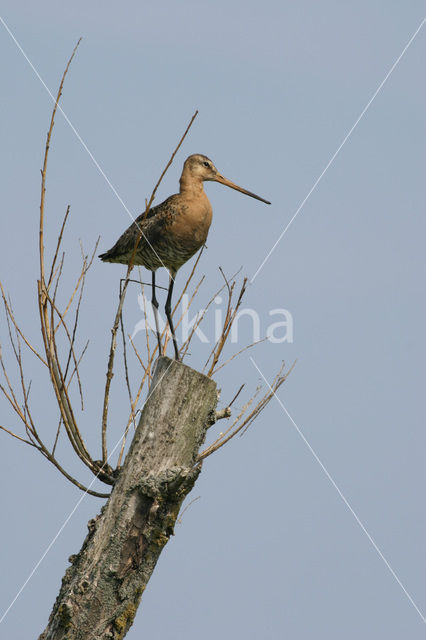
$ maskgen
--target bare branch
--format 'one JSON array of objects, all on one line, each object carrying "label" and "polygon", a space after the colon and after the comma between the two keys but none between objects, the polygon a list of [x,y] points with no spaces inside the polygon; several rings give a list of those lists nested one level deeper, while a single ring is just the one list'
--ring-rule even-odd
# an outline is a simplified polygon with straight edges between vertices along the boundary
[{"label": "bare branch", "polygon": [[[230,312],[230,301],[229,297],[230,289],[228,281],[226,278],[224,278],[225,282],[216,292],[210,299],[199,322],[204,318],[205,313],[219,294],[227,287],[228,293],[228,298],[227,311],[225,321],[228,317]],[[220,337],[215,343],[203,367],[202,371],[204,371],[213,355],[218,344]],[[231,276],[230,280],[234,281],[237,276],[241,271],[241,267]],[[224,277],[223,270],[219,267],[222,277]]]},{"label": "bare branch", "polygon": [[55,271],[55,266],[62,240],[65,227],[70,211],[70,205],[68,205],[66,211],[62,224],[58,238],[55,253],[52,262],[51,269],[47,286],[47,290],[49,290],[51,284],[54,277]]},{"label": "bare branch", "polygon": [[136,428],[136,424],[134,418],[133,405],[132,394],[131,390],[128,370],[127,353],[126,342],[126,338],[124,330],[124,323],[122,315],[120,318],[120,323],[122,336],[123,348],[123,356],[125,375],[126,385],[128,393],[130,405],[132,409],[132,419],[134,423],[134,427]]},{"label": "bare branch", "polygon": [[0,282],[0,288],[6,314],[10,319],[16,330],[19,334],[25,343],[28,347],[39,360],[46,366],[48,366],[45,360],[30,343],[25,336],[19,327],[16,321],[14,316],[13,311],[11,304],[7,300],[1,281]]},{"label": "bare branch", "polygon": [[251,405],[261,389],[259,386],[255,393],[243,407],[237,417],[227,430],[227,431],[221,434],[217,440],[200,453],[197,459],[198,464],[204,459],[222,447],[238,433],[246,430],[264,409],[277,391],[291,373],[295,365],[295,362],[286,374],[282,375],[285,364],[284,362],[274,379],[269,390],[261,399],[247,416],[238,424]]},{"label": "bare branch", "polygon": [[44,244],[44,211],[46,186],[47,164],[49,148],[57,109],[62,93],[64,82],[70,66],[81,40],[81,37],[77,43],[68,62],[62,77],[55,103],[52,113],[50,125],[47,136],[42,172],[40,211],[39,238],[40,266],[40,278],[45,288]]},{"label": "bare branch", "polygon": [[[62,314],[62,318],[65,318],[71,306],[75,296],[83,282],[87,269],[87,265],[84,260],[81,271],[74,289],[70,297],[66,307]],[[58,330],[60,323],[54,328],[54,334]],[[53,300],[55,303],[56,296],[56,287],[54,295]]]},{"label": "bare branch", "polygon": [[216,411],[215,416],[215,420],[217,421],[221,419],[229,418],[231,415],[231,411],[230,407],[227,407],[220,410]]},{"label": "bare branch", "polygon": [[240,394],[245,385],[246,384],[242,384],[237,392],[234,396],[230,403],[229,402],[228,407],[231,407]]},{"label": "bare branch", "polygon": [[[191,330],[190,334],[187,339],[183,344],[180,350],[181,356],[183,360],[187,353],[192,339],[196,331],[200,325],[204,318],[209,308],[216,298],[223,290],[226,286],[226,283],[218,289],[210,299],[204,309],[200,313]],[[189,308],[191,305],[194,297],[197,292],[199,287],[204,279],[204,275],[198,284],[191,299],[187,310],[182,313],[187,313]],[[203,371],[207,365],[214,351],[214,349],[217,343],[216,342],[204,366]],[[241,270],[241,268],[236,272],[234,273],[231,279],[235,278]]]},{"label": "bare branch", "polygon": [[25,443],[38,449],[40,448],[35,444],[32,442],[21,437],[4,427],[5,426],[0,425],[0,429],[4,431],[13,437],[19,440],[20,441]]},{"label": "bare branch", "polygon": [[166,173],[173,161],[175,156],[187,135],[195,119],[198,114],[198,110],[196,110],[191,119],[187,127],[178,144],[172,154],[166,166],[156,184],[154,188],[149,201],[146,208],[146,215],[150,208],[155,197],[156,192]]},{"label": "bare branch", "polygon": [[247,278],[244,278],[236,304],[234,309],[231,308],[232,298],[235,284],[235,280],[230,286],[224,275],[222,270],[221,270],[225,280],[228,291],[228,305],[224,323],[221,335],[217,343],[217,347],[214,348],[212,356],[212,362],[209,370],[206,376],[211,377],[227,340],[232,326],[246,290],[247,282]]},{"label": "bare branch", "polygon": [[96,497],[108,498],[110,494],[108,493],[101,493],[93,490],[85,486],[68,473],[58,462],[47,450],[43,450],[43,454],[63,475],[73,484],[86,493],[87,493]]},{"label": "bare branch", "polygon": [[62,416],[60,416],[58,425],[56,433],[54,442],[51,453],[54,456],[59,438],[61,426],[63,423]]},{"label": "bare branch", "polygon": [[[60,320],[55,331],[61,324],[69,342],[69,352],[63,377],[65,383],[71,357],[74,364],[74,371],[76,372],[81,401],[82,411],[83,409],[83,398],[82,387],[78,367],[79,362],[76,357],[74,349],[75,333],[77,325],[75,321],[73,333],[71,336],[63,315],[57,307],[54,300],[50,298],[47,293],[47,298],[50,303],[52,318],[51,322],[53,327],[53,312],[56,312]],[[76,318],[78,322],[78,310],[80,306],[82,291],[80,297],[78,304]],[[70,384],[66,384],[66,389],[68,390]],[[55,343],[55,351],[56,349],[56,341]]]},{"label": "bare branch", "polygon": [[216,373],[232,361],[232,360],[240,355],[247,350],[250,349],[259,344],[266,341],[267,337],[262,338],[264,339],[258,340],[256,341],[248,345],[247,345],[234,354],[227,360],[221,365],[213,370],[212,375],[216,374]]}]

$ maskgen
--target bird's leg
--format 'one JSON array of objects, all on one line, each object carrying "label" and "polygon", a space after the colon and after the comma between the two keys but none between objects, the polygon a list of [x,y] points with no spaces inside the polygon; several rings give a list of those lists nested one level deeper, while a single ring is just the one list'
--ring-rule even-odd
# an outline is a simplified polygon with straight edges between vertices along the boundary
[{"label": "bird's leg", "polygon": [[158,301],[156,297],[155,284],[155,271],[152,271],[152,305],[154,313],[155,322],[156,328],[157,341],[158,341],[159,356],[163,355],[162,354],[162,350],[160,330],[159,325],[158,310],[159,306]]},{"label": "bird's leg", "polygon": [[165,309],[166,316],[168,321],[172,336],[174,349],[175,353],[175,358],[178,362],[180,359],[176,338],[173,323],[171,311],[171,304],[173,288],[174,284],[174,280],[176,272],[172,271],[174,272],[170,272],[170,277],[168,293],[166,302]]}]

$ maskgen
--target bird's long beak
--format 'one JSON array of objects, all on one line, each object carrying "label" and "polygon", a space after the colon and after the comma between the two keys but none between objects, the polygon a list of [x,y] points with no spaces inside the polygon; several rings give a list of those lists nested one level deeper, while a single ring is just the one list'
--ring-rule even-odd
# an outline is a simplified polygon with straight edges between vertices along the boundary
[{"label": "bird's long beak", "polygon": [[271,204],[272,203],[255,194],[237,185],[224,177],[220,174],[216,174],[213,180],[240,192],[263,202],[267,204]]}]

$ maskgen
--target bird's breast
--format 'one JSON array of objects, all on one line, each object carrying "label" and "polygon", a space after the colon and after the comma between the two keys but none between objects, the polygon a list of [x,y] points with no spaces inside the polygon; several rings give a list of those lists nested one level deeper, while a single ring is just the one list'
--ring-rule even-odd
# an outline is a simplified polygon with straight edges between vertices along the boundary
[{"label": "bird's breast", "polygon": [[170,230],[175,237],[179,238],[182,242],[197,245],[197,248],[202,246],[206,240],[212,219],[212,208],[206,195],[204,198],[198,198],[194,200],[189,199],[181,201],[179,208],[179,212],[173,219]]}]

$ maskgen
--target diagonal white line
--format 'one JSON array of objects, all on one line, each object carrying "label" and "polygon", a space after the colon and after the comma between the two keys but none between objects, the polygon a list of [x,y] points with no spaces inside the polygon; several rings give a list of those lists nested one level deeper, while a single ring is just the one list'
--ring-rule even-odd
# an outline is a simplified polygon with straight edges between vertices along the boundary
[{"label": "diagonal white line", "polygon": [[[82,138],[60,105],[59,103],[57,107],[63,116],[69,126],[87,153],[97,169],[104,179],[131,219],[137,226],[142,235],[152,250],[163,266],[163,267],[167,269],[155,249],[151,244],[134,217],[113,185]],[[0,21],[35,74],[43,86],[54,103],[56,103],[56,98],[52,93],[18,41],[2,17],[0,15]]]},{"label": "diagonal white line", "polygon": [[283,230],[262,262],[249,282],[251,285],[277,246],[315,189],[353,132],[390,76],[425,23],[426,18],[424,18],[386,75],[352,126],[335,152],[332,156],[322,172],[319,176],[306,196],[303,200],[294,214]]},{"label": "diagonal white line", "polygon": [[426,624],[426,619],[402,583],[372,537],[369,533],[352,507],[324,465],[282,402],[273,390],[266,378],[250,355],[250,360],[267,385],[281,407],[282,408],[309,450],[344,503],[384,563],[400,587],[425,624]]},{"label": "diagonal white line", "polygon": [[[86,490],[77,502],[57,532],[36,564],[6,610],[5,611],[0,619],[0,625],[17,600],[24,589],[58,538],[84,499],[87,495],[87,491],[92,487],[103,467],[102,467],[88,486]],[[107,463],[124,437],[124,433],[118,441],[108,457]]]},{"label": "diagonal white line", "polygon": [[[6,610],[4,612],[0,619],[0,625],[25,588],[58,538],[74,514],[86,496],[88,491],[93,485],[105,465],[103,465],[96,476],[92,480],[83,494],[77,502],[57,532],[36,564]],[[148,398],[154,390],[161,382],[174,361],[172,360],[153,389],[149,391]],[[108,455],[107,464],[124,437],[124,433],[118,440],[110,454]]]}]

